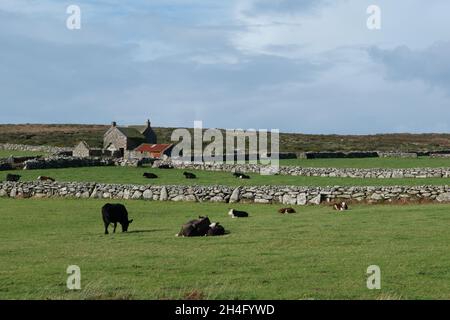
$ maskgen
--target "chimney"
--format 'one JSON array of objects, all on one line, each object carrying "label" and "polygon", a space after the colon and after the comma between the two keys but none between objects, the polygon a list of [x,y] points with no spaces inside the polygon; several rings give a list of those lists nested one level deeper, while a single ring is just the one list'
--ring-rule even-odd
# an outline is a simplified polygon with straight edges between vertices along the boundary
[{"label": "chimney", "polygon": [[111,127],[116,127],[117,125],[117,124],[114,120],[111,125],[113,126]]}]

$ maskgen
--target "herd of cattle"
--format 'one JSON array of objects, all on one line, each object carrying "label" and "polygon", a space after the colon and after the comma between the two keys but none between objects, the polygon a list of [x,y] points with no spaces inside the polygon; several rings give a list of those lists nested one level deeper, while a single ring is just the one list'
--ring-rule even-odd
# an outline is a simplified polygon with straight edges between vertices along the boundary
[{"label": "herd of cattle", "polygon": [[[234,172],[233,175],[235,177],[241,179],[250,179],[250,176],[243,173],[238,172]],[[156,174],[148,172],[145,172],[142,176],[148,179],[157,179],[158,177]],[[193,173],[184,171],[183,174],[186,179],[197,179],[197,176]]]},{"label": "herd of cattle", "polygon": [[[6,179],[6,181],[15,182],[19,181],[21,177],[21,175],[11,174],[7,174]],[[50,181],[55,182],[55,179],[51,178],[52,177],[42,176],[38,176],[37,180],[42,181]]]},{"label": "herd of cattle", "polygon": [[[6,181],[16,182],[20,180],[21,176],[16,174],[7,174],[6,179]],[[250,176],[247,175],[243,173],[237,172],[233,172],[233,176],[240,179],[250,179]],[[145,172],[143,175],[144,178],[151,179],[157,179],[158,177],[155,173]],[[187,179],[197,179],[197,177],[194,173],[188,172],[183,172],[184,177]],[[37,179],[41,181],[50,181],[54,182],[56,180],[52,178],[44,176],[39,176]],[[166,167],[169,168],[171,167]]]},{"label": "herd of cattle", "polygon": [[[178,237],[188,237],[211,236],[220,236],[225,234],[225,228],[218,222],[211,222],[207,216],[199,216],[199,218],[191,220],[181,226],[181,230],[175,235]],[[128,212],[125,206],[121,204],[113,204],[107,203],[102,208],[102,217],[105,229],[105,234],[109,234],[108,229],[109,225],[113,223],[113,232],[115,233],[117,225],[119,222],[122,227],[122,232],[127,232],[129,225],[134,221],[128,219]],[[232,209],[231,208],[227,214],[233,218],[244,218],[249,217],[248,212]],[[334,204],[334,209],[340,211],[348,210],[348,205],[344,202],[340,203]],[[297,213],[292,207],[278,209],[278,212],[282,214],[286,214]]]}]

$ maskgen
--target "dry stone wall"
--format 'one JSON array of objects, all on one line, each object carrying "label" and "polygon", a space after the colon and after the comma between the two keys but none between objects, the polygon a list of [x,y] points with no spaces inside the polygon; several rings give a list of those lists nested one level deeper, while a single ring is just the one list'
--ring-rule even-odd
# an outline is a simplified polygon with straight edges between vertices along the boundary
[{"label": "dry stone wall", "polygon": [[[353,168],[318,168],[290,166],[280,166],[278,174],[283,175],[302,176],[356,178],[446,178],[450,177],[450,168],[414,168],[400,169],[378,168],[363,169]],[[274,174],[275,172],[271,167],[267,166],[247,164],[202,163],[173,161],[156,161],[152,166],[156,168],[162,165],[167,164],[171,165],[175,168],[187,170],[225,171],[230,172],[257,173],[262,174]]]},{"label": "dry stone wall", "polygon": [[240,187],[220,186],[191,186],[169,185],[164,186],[146,185],[128,185],[87,183],[37,182],[0,182],[0,197],[21,198],[50,198],[54,197],[65,198],[92,198],[108,200],[128,200],[169,201],[212,202],[235,203],[239,202],[252,203],[277,203],[289,205],[303,205],[312,204],[316,205],[325,202],[331,202],[343,199],[358,202],[365,201],[369,202],[412,201],[420,200],[442,202],[450,202],[450,186],[403,186],[373,187],[369,186],[359,187],[310,187],[288,186],[244,186]]}]

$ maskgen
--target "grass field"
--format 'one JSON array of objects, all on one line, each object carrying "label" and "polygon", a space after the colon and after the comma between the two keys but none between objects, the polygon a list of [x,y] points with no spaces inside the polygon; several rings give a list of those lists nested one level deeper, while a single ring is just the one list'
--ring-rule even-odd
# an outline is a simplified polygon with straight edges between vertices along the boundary
[{"label": "grass field", "polygon": [[450,167],[450,159],[423,157],[419,157],[415,159],[413,158],[410,159],[406,158],[380,158],[340,159],[286,159],[280,160],[280,165],[310,167],[326,167],[349,168],[418,168],[431,167],[435,168],[440,167]]},{"label": "grass field", "polygon": [[[74,181],[81,182],[92,182],[118,184],[140,184],[173,185],[226,185],[230,186],[259,185],[283,185],[306,186],[363,186],[416,185],[443,185],[450,184],[450,179],[444,178],[415,178],[393,179],[385,179],[339,178],[317,177],[291,176],[280,175],[276,176],[264,176],[257,174],[250,174],[251,179],[247,180],[236,179],[230,172],[196,171],[188,170],[194,172],[198,178],[193,180],[186,180],[182,174],[183,170],[173,169],[169,170],[144,168],[120,167],[85,167],[83,168],[75,168],[11,171],[0,171],[0,181],[5,180],[8,173],[18,174],[22,175],[21,181],[27,181],[36,180],[39,175],[54,177],[57,181],[70,182]],[[152,172],[158,175],[159,179],[146,179],[141,175],[145,172]]]},{"label": "grass field", "polygon": [[[239,209],[249,210],[251,216],[247,219],[231,219],[226,216],[227,204],[171,203],[135,201],[124,202],[134,220],[130,227],[130,232],[104,235],[100,212],[104,201],[94,200],[31,199],[25,200],[0,199],[0,216],[2,220],[0,236],[0,299],[177,299],[181,298],[244,299],[450,299],[450,232],[450,205],[392,206],[355,206],[343,214],[336,214],[328,206],[301,207],[296,214],[283,216],[276,213],[277,207],[270,205],[235,205]],[[177,238],[173,236],[184,222],[201,214],[208,214],[213,221],[220,221],[230,233],[226,236],[209,238]],[[66,290],[66,267],[77,264],[81,269],[81,291]],[[366,288],[367,267],[374,264],[381,267],[381,290],[370,290]]]}]

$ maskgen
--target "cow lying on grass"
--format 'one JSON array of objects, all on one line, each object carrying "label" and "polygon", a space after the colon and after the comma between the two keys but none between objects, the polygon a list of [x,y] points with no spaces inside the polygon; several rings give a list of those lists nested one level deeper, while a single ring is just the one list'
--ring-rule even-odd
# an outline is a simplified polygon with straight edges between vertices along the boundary
[{"label": "cow lying on grass", "polygon": [[174,167],[172,165],[168,164],[163,164],[157,167],[160,169],[173,169]]},{"label": "cow lying on grass", "polygon": [[159,177],[155,174],[153,173],[152,173],[145,173],[144,172],[143,177],[150,179],[155,179]]},{"label": "cow lying on grass", "polygon": [[338,211],[344,211],[349,209],[347,204],[345,203],[347,202],[343,202],[341,203],[337,203],[333,205],[333,208]]},{"label": "cow lying on grass", "polygon": [[179,233],[174,236],[181,237],[188,237],[209,236],[217,236],[225,234],[225,229],[218,223],[211,223],[208,217],[199,216],[199,219],[192,220],[183,225]]},{"label": "cow lying on grass", "polygon": [[238,172],[234,172],[233,175],[234,176],[237,178],[242,179],[250,179],[250,176],[247,175],[243,173]]},{"label": "cow lying on grass", "polygon": [[19,181],[21,177],[20,175],[11,174],[7,174],[6,179],[6,181],[15,182]]},{"label": "cow lying on grass", "polygon": [[102,216],[105,228],[105,234],[108,234],[108,228],[110,223],[114,223],[114,228],[113,232],[115,233],[117,223],[120,223],[122,227],[122,232],[127,232],[129,225],[134,220],[128,220],[128,213],[124,205],[120,204],[112,204],[106,203],[102,208]]},{"label": "cow lying on grass", "polygon": [[293,208],[289,207],[290,208],[282,208],[277,211],[282,214],[291,213],[296,213],[296,212]]},{"label": "cow lying on grass", "polygon": [[247,217],[250,215],[247,212],[243,211],[239,211],[234,209],[230,209],[230,212],[229,210],[228,215],[232,216],[232,218],[236,218]]},{"label": "cow lying on grass", "polygon": [[196,175],[192,173],[188,172],[183,172],[183,176],[184,175],[186,179],[196,179]]},{"label": "cow lying on grass", "polygon": [[42,181],[50,181],[55,182],[55,179],[50,177],[44,176],[39,176],[37,179],[37,180]]}]

